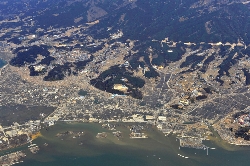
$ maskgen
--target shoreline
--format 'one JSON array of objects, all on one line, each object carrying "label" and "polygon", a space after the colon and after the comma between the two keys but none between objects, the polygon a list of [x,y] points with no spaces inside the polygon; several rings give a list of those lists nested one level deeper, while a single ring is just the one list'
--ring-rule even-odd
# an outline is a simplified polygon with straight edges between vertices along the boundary
[{"label": "shoreline", "polygon": [[[250,146],[250,141],[249,144],[243,144],[233,143],[222,138],[218,132],[213,129],[213,135],[215,131],[218,135],[219,136],[210,136],[199,138],[200,137],[188,136],[182,136],[178,134],[176,136],[176,134],[172,132],[167,135],[165,135],[161,130],[157,130],[160,132],[163,134],[164,134],[165,137],[171,135],[175,135],[176,140],[177,139],[184,138],[201,139],[203,143],[203,141],[205,141],[218,142],[223,141],[223,145],[225,143],[229,145],[242,146],[246,147],[249,146]],[[93,122],[77,120],[58,120],[60,121],[55,121],[53,126],[61,123],[68,124],[105,124],[105,122]],[[140,122],[110,122],[113,124],[121,124],[119,123],[126,125],[130,123],[133,124],[141,124]],[[34,140],[42,136],[41,130],[40,130],[35,134],[35,138],[31,140]],[[228,149],[228,147],[226,147],[220,144],[217,145],[221,147],[224,149]],[[187,146],[187,148],[188,148],[201,149],[199,148],[193,147],[191,146]],[[147,134],[146,137],[137,137],[142,139],[145,138],[149,138],[149,137]],[[154,124],[153,126],[157,128],[156,124],[155,126]],[[142,124],[146,124],[147,123],[142,123]],[[130,139],[133,139],[131,136]],[[47,126],[50,127],[52,126]],[[109,123],[108,121],[107,123]]]},{"label": "shoreline", "polygon": [[[204,141],[208,141],[216,143],[218,146],[224,149],[233,148],[228,146],[229,145],[239,146],[246,147],[250,146],[250,141],[249,144],[242,144],[230,143],[230,142],[226,140],[221,138],[218,132],[214,130],[214,128],[213,127],[212,133],[216,135],[203,137],[202,138],[191,136],[182,136],[178,134],[171,132],[167,135],[166,135],[160,130],[156,130],[161,133],[166,137],[171,135],[175,137],[177,139],[183,138],[202,139],[202,143]],[[71,125],[78,124],[105,124],[105,122],[98,122],[80,121],[79,120],[73,121],[65,121],[62,120],[55,122],[55,125],[60,124],[73,124]],[[110,122],[113,124],[122,124],[126,125],[130,123],[133,124],[142,124],[139,122]],[[191,147],[185,147],[187,148],[196,149],[198,148]],[[150,138],[150,136],[148,134],[146,138]],[[151,125],[153,126],[156,128],[158,127],[155,125]],[[227,145],[222,145],[221,142],[224,142],[222,143]],[[216,133],[216,134],[214,133],[215,131]],[[147,123],[142,123],[145,124]],[[141,136],[140,138],[142,138]],[[199,147],[198,149],[200,149]],[[219,136],[216,136],[217,135]]]},{"label": "shoreline", "polygon": [[[38,154],[32,154],[28,153],[28,157],[24,160],[24,164],[28,164],[30,159],[35,161],[42,156],[57,154],[57,156],[62,156],[67,153],[70,156],[80,156],[89,158],[101,156],[104,154],[114,154],[120,156],[127,155],[127,150],[132,150],[137,149],[136,157],[141,151],[146,152],[144,156],[146,160],[149,159],[150,154],[156,154],[157,158],[161,158],[161,161],[167,158],[160,154],[167,154],[172,157],[175,156],[179,157],[177,153],[192,159],[196,159],[199,157],[206,159],[206,152],[204,148],[199,149],[195,149],[187,147],[179,148],[179,141],[176,140],[177,134],[171,134],[167,137],[160,131],[155,129],[155,125],[148,125],[151,127],[144,132],[148,135],[148,139],[133,139],[129,138],[130,131],[128,126],[134,126],[135,123],[124,125],[123,124],[119,125],[111,124],[116,126],[116,131],[120,131],[122,134],[121,140],[113,135],[113,131],[108,128],[103,128],[101,123],[92,123],[78,122],[74,123],[70,122],[59,122],[49,129],[43,128],[40,131],[43,136],[31,142],[41,149]],[[221,153],[227,152],[228,149],[223,146],[220,146],[220,137],[213,137],[213,139],[205,140],[210,142],[203,142],[208,149],[217,149],[208,153],[213,154],[223,152]],[[234,147],[230,150],[240,154],[246,150],[243,148],[239,148]],[[96,138],[96,133],[106,132],[107,136],[106,138]],[[115,153],[117,149],[121,149],[122,153]],[[61,136],[55,137],[56,133],[61,133]],[[26,152],[28,148],[24,147],[22,151]],[[175,162],[179,163],[178,157]],[[233,155],[235,153],[230,153],[229,155]],[[18,149],[13,149],[14,151]],[[197,155],[193,153],[197,153]],[[228,155],[228,153],[224,154]],[[66,132],[71,131],[73,132]]]},{"label": "shoreline", "polygon": [[[202,143],[198,146],[190,144],[187,144],[187,146],[183,145],[183,147],[180,143],[184,141],[180,141],[181,138],[188,138],[201,139],[201,138],[187,136],[183,136],[175,134],[176,133],[171,133],[167,136],[165,136],[165,134],[159,130],[151,130],[144,132],[147,134],[147,138],[149,138],[149,140],[154,139],[151,134],[152,131],[157,133],[162,134],[162,136],[166,138],[170,136],[174,139],[179,139],[179,140],[178,146],[183,148],[192,149],[204,149],[204,147],[212,147],[208,145],[203,141],[207,141],[211,142],[209,144],[213,143],[217,146],[225,150],[234,151],[238,151],[245,150],[241,148],[244,148],[250,146],[250,145],[246,144],[234,144],[230,143],[215,135],[204,138],[202,138]],[[89,127],[82,129],[85,130],[92,130],[92,125],[94,129],[95,128],[100,128],[100,130],[96,131],[95,132],[99,133],[105,131],[105,128],[102,128],[102,124],[105,124],[103,123],[93,122],[73,121],[56,121],[56,122],[53,126],[57,126],[51,129],[54,131],[58,130],[58,132],[63,131],[64,131],[64,127],[69,128],[76,129],[77,132],[82,127],[78,127],[82,125],[84,126],[88,126]],[[29,136],[33,137],[32,136],[34,137],[28,141],[28,142],[21,145],[6,149],[4,150],[13,150],[22,146],[28,145],[31,141],[35,141],[39,138],[44,139],[48,139],[48,134],[47,137],[45,133],[42,132],[48,131],[45,126],[43,126],[39,131],[32,135]],[[127,130],[128,136],[127,134],[125,140],[128,139],[133,140],[137,140],[139,139],[134,139],[129,136],[129,131],[128,126],[124,126],[129,124],[130,123],[117,122],[113,122],[110,124],[121,124],[120,127],[121,127],[125,127],[123,130]],[[134,124],[139,124],[140,126],[140,123],[133,122],[129,125]],[[147,124],[155,128],[157,128],[157,126],[149,124]],[[50,129],[51,126],[46,126]],[[111,138],[109,134],[108,135],[109,139]],[[145,139],[142,137],[140,137],[140,139]],[[229,145],[233,145],[233,147],[231,146]],[[68,127],[66,126],[69,125]],[[109,130],[112,131],[114,130]],[[124,139],[123,137],[122,140]]]}]

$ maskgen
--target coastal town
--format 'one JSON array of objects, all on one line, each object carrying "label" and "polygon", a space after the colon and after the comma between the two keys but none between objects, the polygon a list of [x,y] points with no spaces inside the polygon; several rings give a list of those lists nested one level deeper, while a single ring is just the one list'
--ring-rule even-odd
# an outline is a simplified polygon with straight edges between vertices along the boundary
[{"label": "coastal town", "polygon": [[[114,32],[110,27],[105,27],[109,36],[104,38],[96,38],[90,33],[93,26],[101,22],[97,19],[78,26],[70,26],[58,28],[37,28],[35,32],[19,35],[22,31],[21,26],[0,29],[0,37],[4,39],[0,41],[0,60],[7,62],[0,70],[0,151],[7,150],[19,147],[23,145],[30,145],[29,150],[33,155],[39,152],[39,147],[31,142],[39,137],[41,129],[48,129],[60,123],[99,123],[104,130],[97,132],[95,138],[103,140],[111,135],[119,141],[126,137],[133,139],[151,139],[147,125],[154,127],[165,136],[174,135],[178,141],[181,148],[209,149],[204,142],[216,134],[229,143],[236,145],[250,145],[250,92],[249,88],[250,82],[250,61],[249,56],[250,45],[245,44],[241,39],[234,43],[230,42],[199,43],[191,42],[174,41],[169,37],[162,37],[162,40],[150,39],[150,43],[141,43],[136,40],[124,37],[124,32],[120,29]],[[12,165],[22,161],[26,154],[20,150],[0,157],[0,165]],[[34,18],[29,16],[21,20],[17,17],[3,20],[0,24],[12,22],[16,23],[21,22],[28,27],[35,26]],[[85,131],[67,131],[55,134],[55,137],[62,140],[68,136],[76,138],[84,137]],[[122,123],[126,126],[129,134],[125,135],[122,131],[116,129],[116,125]],[[146,50],[141,50],[142,45]]]},{"label": "coastal town", "polygon": [[[28,142],[31,134],[39,131],[40,122],[49,126],[53,125],[58,121],[63,121],[96,122],[100,123],[109,122],[132,122],[153,124],[166,135],[170,133],[180,134],[184,137],[190,136],[189,140],[193,138],[198,139],[205,140],[205,135],[199,133],[209,132],[208,126],[219,119],[222,112],[225,115],[230,112],[229,106],[222,103],[227,104],[227,100],[233,98],[236,102],[231,104],[239,111],[244,110],[248,105],[248,89],[245,91],[241,83],[236,86],[231,86],[231,91],[242,91],[242,92],[230,94],[228,88],[214,88],[217,86],[212,80],[208,80],[198,73],[196,75],[184,74],[177,74],[182,72],[177,64],[181,65],[186,58],[191,55],[198,52],[188,49],[181,60],[165,68],[155,67],[160,74],[157,79],[146,79],[146,85],[140,89],[144,92],[144,96],[142,100],[134,99],[126,95],[120,95],[103,92],[89,85],[90,78],[96,77],[97,72],[101,72],[109,68],[109,64],[103,63],[108,60],[114,60],[120,64],[129,67],[129,63],[121,59],[133,48],[133,40],[128,43],[114,43],[93,54],[95,61],[102,61],[101,66],[91,62],[87,65],[85,69],[76,75],[69,76],[62,80],[51,82],[44,81],[42,76],[30,77],[28,66],[19,68],[8,64],[1,70],[1,106],[6,109],[22,109],[22,111],[35,107],[39,110],[44,110],[37,112],[35,111],[30,114],[30,122],[23,120],[28,118],[18,114],[9,115],[1,122],[3,135],[2,140],[9,143],[12,137],[27,135]],[[70,61],[83,61],[89,58],[89,53],[80,51],[58,51],[54,49],[53,57],[57,59],[54,63],[61,63]],[[56,36],[49,38],[40,38],[43,44],[57,45],[53,40],[60,38]],[[22,45],[5,47],[5,54],[8,54],[6,60],[13,57],[9,50]],[[114,90],[127,91],[127,87],[121,84],[114,84]],[[146,69],[139,69],[135,75],[142,76]],[[214,46],[208,54],[214,54],[217,48]],[[236,75],[244,82],[244,73]],[[16,120],[10,122],[4,121],[10,118],[15,116]],[[201,131],[197,130],[196,124],[201,123]],[[103,41],[96,41],[90,46],[94,46]],[[21,130],[16,126],[26,126]],[[80,91],[85,91],[84,95],[79,94]],[[113,45],[117,45],[114,50],[111,49]],[[181,145],[186,146],[183,139]],[[219,101],[219,105],[213,105]],[[240,67],[247,64],[242,63]],[[216,69],[212,67],[211,72]],[[210,79],[216,76],[209,76]],[[208,109],[212,111],[206,113]],[[196,128],[196,132],[191,130]],[[31,46],[38,43],[32,43]],[[203,54],[207,54],[206,50]],[[11,128],[11,132],[7,131]],[[146,136],[138,134],[142,137]],[[36,66],[37,68],[43,66]],[[134,133],[135,136],[139,135]],[[166,43],[172,43],[171,41]],[[185,44],[190,45],[190,43]]]}]

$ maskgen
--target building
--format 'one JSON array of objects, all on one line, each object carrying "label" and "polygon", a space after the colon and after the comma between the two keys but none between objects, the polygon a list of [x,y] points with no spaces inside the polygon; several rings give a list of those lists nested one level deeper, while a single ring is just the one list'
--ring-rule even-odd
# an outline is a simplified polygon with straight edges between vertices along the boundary
[{"label": "building", "polygon": [[154,120],[156,118],[154,116],[150,115],[146,115],[146,120]]},{"label": "building", "polygon": [[164,116],[158,116],[158,120],[161,121],[166,121],[166,117]]},{"label": "building", "polygon": [[118,84],[114,84],[114,85],[113,89],[116,90],[122,91],[125,92],[128,90],[128,87],[124,86],[126,85]]}]

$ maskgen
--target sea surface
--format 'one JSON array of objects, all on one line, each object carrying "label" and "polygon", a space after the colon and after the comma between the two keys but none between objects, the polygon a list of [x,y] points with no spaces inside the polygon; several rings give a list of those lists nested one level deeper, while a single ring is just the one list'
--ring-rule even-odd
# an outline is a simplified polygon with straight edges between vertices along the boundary
[{"label": "sea surface", "polygon": [[[123,138],[119,139],[112,134],[113,131],[101,128],[101,124],[95,123],[60,123],[48,128],[43,128],[41,132],[42,136],[32,142],[40,146],[40,151],[36,154],[30,153],[27,149],[27,145],[21,147],[27,155],[23,163],[15,164],[19,166],[91,166],[125,166],[129,165],[142,166],[215,166],[249,166],[250,162],[250,147],[241,147],[228,144],[217,137],[218,136],[211,137],[212,141],[207,141],[204,143],[215,150],[209,149],[207,154],[207,150],[201,150],[186,148],[179,148],[179,142],[174,135],[165,136],[153,126],[146,129],[146,132],[149,138],[143,139],[130,139],[129,136],[130,131],[127,123],[118,125],[121,125],[116,128],[123,133]],[[73,138],[71,134],[71,136],[56,137],[56,134],[61,133],[66,131],[71,131],[84,132],[80,137]],[[107,132],[108,136],[105,138],[96,138],[97,132]]]},{"label": "sea surface", "polygon": [[0,68],[1,68],[7,63],[1,59],[0,60]]}]

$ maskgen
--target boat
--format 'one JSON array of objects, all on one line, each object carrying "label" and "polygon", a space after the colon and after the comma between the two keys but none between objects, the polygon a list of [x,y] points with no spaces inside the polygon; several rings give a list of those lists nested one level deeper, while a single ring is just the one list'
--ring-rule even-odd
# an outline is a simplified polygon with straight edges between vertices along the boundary
[{"label": "boat", "polygon": [[188,158],[190,157],[186,157],[184,158]]}]

